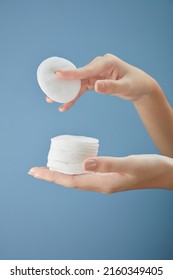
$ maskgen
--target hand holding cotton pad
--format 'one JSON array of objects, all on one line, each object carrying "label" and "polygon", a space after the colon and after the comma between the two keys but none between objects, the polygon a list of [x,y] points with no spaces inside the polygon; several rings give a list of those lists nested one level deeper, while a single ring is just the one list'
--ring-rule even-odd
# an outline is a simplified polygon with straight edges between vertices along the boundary
[{"label": "hand holding cotton pad", "polygon": [[[96,157],[98,152],[99,143],[98,139],[93,138],[89,137],[68,135],[61,135],[51,139],[51,143],[50,150],[48,156],[48,160],[47,165],[51,171],[55,171],[60,172],[66,174],[81,174],[86,173],[83,167],[83,163],[87,158],[92,157]],[[57,75],[56,76],[56,71],[61,70],[67,70],[76,69],[76,67],[69,61],[65,59],[57,57],[50,57],[42,62],[39,66],[37,72],[37,79],[41,89],[48,97],[54,101],[62,103],[68,102],[72,100],[76,97],[79,92],[81,85],[81,80],[67,80],[59,79]]]},{"label": "hand holding cotton pad", "polygon": [[50,57],[43,61],[39,66],[37,72],[37,77],[38,83],[43,92],[51,99],[54,101],[61,103],[65,103],[70,101],[74,99],[77,95],[80,89],[81,85],[81,81],[79,80],[65,80],[58,78],[55,72],[59,70],[69,70],[76,69],[75,65],[71,62],[63,58],[57,57]]},{"label": "hand holding cotton pad", "polygon": [[92,157],[96,157],[98,152],[99,144],[99,143],[98,139],[89,137],[69,135],[60,135],[62,136],[58,136],[51,139],[51,143],[50,150],[48,156],[48,160],[47,165],[51,171],[55,171],[60,172],[66,174],[81,174],[86,173],[86,172],[83,167],[83,163],[87,158]]}]

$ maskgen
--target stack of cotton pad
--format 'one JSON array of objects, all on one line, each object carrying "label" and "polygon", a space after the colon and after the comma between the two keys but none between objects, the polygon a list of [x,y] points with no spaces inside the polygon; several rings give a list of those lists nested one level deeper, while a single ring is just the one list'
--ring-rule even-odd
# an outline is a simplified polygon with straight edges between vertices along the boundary
[{"label": "stack of cotton pad", "polygon": [[89,157],[96,157],[98,153],[99,143],[98,139],[93,138],[89,137],[80,136],[66,135],[60,135],[62,136],[58,136],[51,139],[51,143],[50,150],[48,156],[48,161],[47,166],[48,166],[50,170],[59,172],[67,174],[81,174],[86,173],[86,172],[83,167],[83,161]]},{"label": "stack of cotton pad", "polygon": [[38,83],[43,92],[51,99],[56,102],[65,103],[70,101],[76,97],[80,89],[81,85],[81,81],[79,80],[67,80],[59,79],[55,72],[59,70],[69,70],[76,69],[75,65],[71,62],[63,58],[57,57],[50,57],[42,62],[39,66],[37,72],[37,77]]}]

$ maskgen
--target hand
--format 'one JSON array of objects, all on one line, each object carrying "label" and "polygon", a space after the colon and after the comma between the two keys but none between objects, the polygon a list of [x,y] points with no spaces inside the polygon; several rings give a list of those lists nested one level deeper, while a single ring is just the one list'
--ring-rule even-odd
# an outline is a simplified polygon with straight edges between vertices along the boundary
[{"label": "hand", "polygon": [[32,175],[36,178],[45,180],[62,186],[74,188],[82,190],[94,191],[109,194],[117,192],[138,189],[158,188],[173,189],[173,159],[164,156],[156,155],[134,155],[126,157],[119,158],[107,157],[100,157],[87,159],[84,163],[84,168],[89,171],[93,171],[91,173],[79,175],[68,175],[56,172],[51,172],[48,168],[44,167],[35,167],[30,170],[28,174]]},{"label": "hand", "polygon": [[[144,72],[141,70],[128,64],[117,57],[111,54],[107,54],[101,57],[97,57],[87,65],[83,67],[73,70],[67,71],[57,71],[56,73],[59,78],[64,79],[81,79],[81,88],[76,98],[71,101],[66,103],[59,108],[60,111],[63,112],[70,108],[79,98],[83,94],[88,90],[94,90],[99,93],[105,94],[109,94],[133,101],[137,100],[143,96],[151,91],[154,80]],[[46,102],[53,102],[50,98],[46,97]]]}]

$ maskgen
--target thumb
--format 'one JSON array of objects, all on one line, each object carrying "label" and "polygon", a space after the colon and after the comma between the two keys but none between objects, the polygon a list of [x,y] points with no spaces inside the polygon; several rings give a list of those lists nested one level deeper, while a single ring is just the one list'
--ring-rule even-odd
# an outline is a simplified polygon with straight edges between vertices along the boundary
[{"label": "thumb", "polygon": [[101,93],[108,93],[106,94],[119,93],[121,90],[122,84],[122,80],[97,80],[95,84],[95,91]]},{"label": "thumb", "polygon": [[93,158],[88,158],[88,159],[84,161],[84,169],[88,171],[100,172],[103,173],[114,172],[127,173],[129,169],[129,164],[128,157],[122,157],[118,158],[110,157],[97,157]]}]

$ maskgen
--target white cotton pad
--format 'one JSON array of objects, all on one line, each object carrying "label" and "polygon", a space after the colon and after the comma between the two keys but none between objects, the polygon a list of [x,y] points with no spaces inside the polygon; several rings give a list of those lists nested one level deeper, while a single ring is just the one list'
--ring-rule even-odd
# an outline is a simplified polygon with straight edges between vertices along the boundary
[{"label": "white cotton pad", "polygon": [[55,162],[57,163],[51,162],[49,162],[47,166],[48,166],[51,171],[54,171],[62,173],[71,175],[76,174],[80,174],[89,173],[85,171],[84,171],[82,162],[81,164],[71,164],[60,162]]},{"label": "white cotton pad", "polygon": [[84,170],[83,165],[84,160],[85,160],[90,157],[96,157],[98,153],[99,143],[98,139],[89,137],[69,135],[60,135],[62,136],[58,136],[51,139],[51,143],[50,148],[48,155],[48,159],[47,166],[48,166],[50,170],[59,172],[67,174],[78,174],[89,173]]},{"label": "white cotton pad", "polygon": [[[88,157],[90,157],[91,153],[91,152],[86,153],[82,153],[78,152],[78,154],[70,150],[61,150],[59,149],[55,150],[51,148],[48,155],[48,161],[54,160],[57,161],[61,161],[66,162],[66,161],[68,157],[68,163],[73,163],[75,157],[75,162],[77,163],[83,161]],[[94,151],[93,150],[92,155],[93,157],[97,156],[98,150]]]},{"label": "white cotton pad", "polygon": [[58,78],[55,72],[59,70],[69,70],[76,69],[75,65],[71,62],[63,58],[57,57],[50,57],[43,61],[39,66],[37,72],[37,77],[38,83],[43,92],[51,99],[54,101],[61,103],[65,103],[70,101],[74,99],[77,95],[80,89],[81,85],[81,81],[79,80],[67,80]]}]

